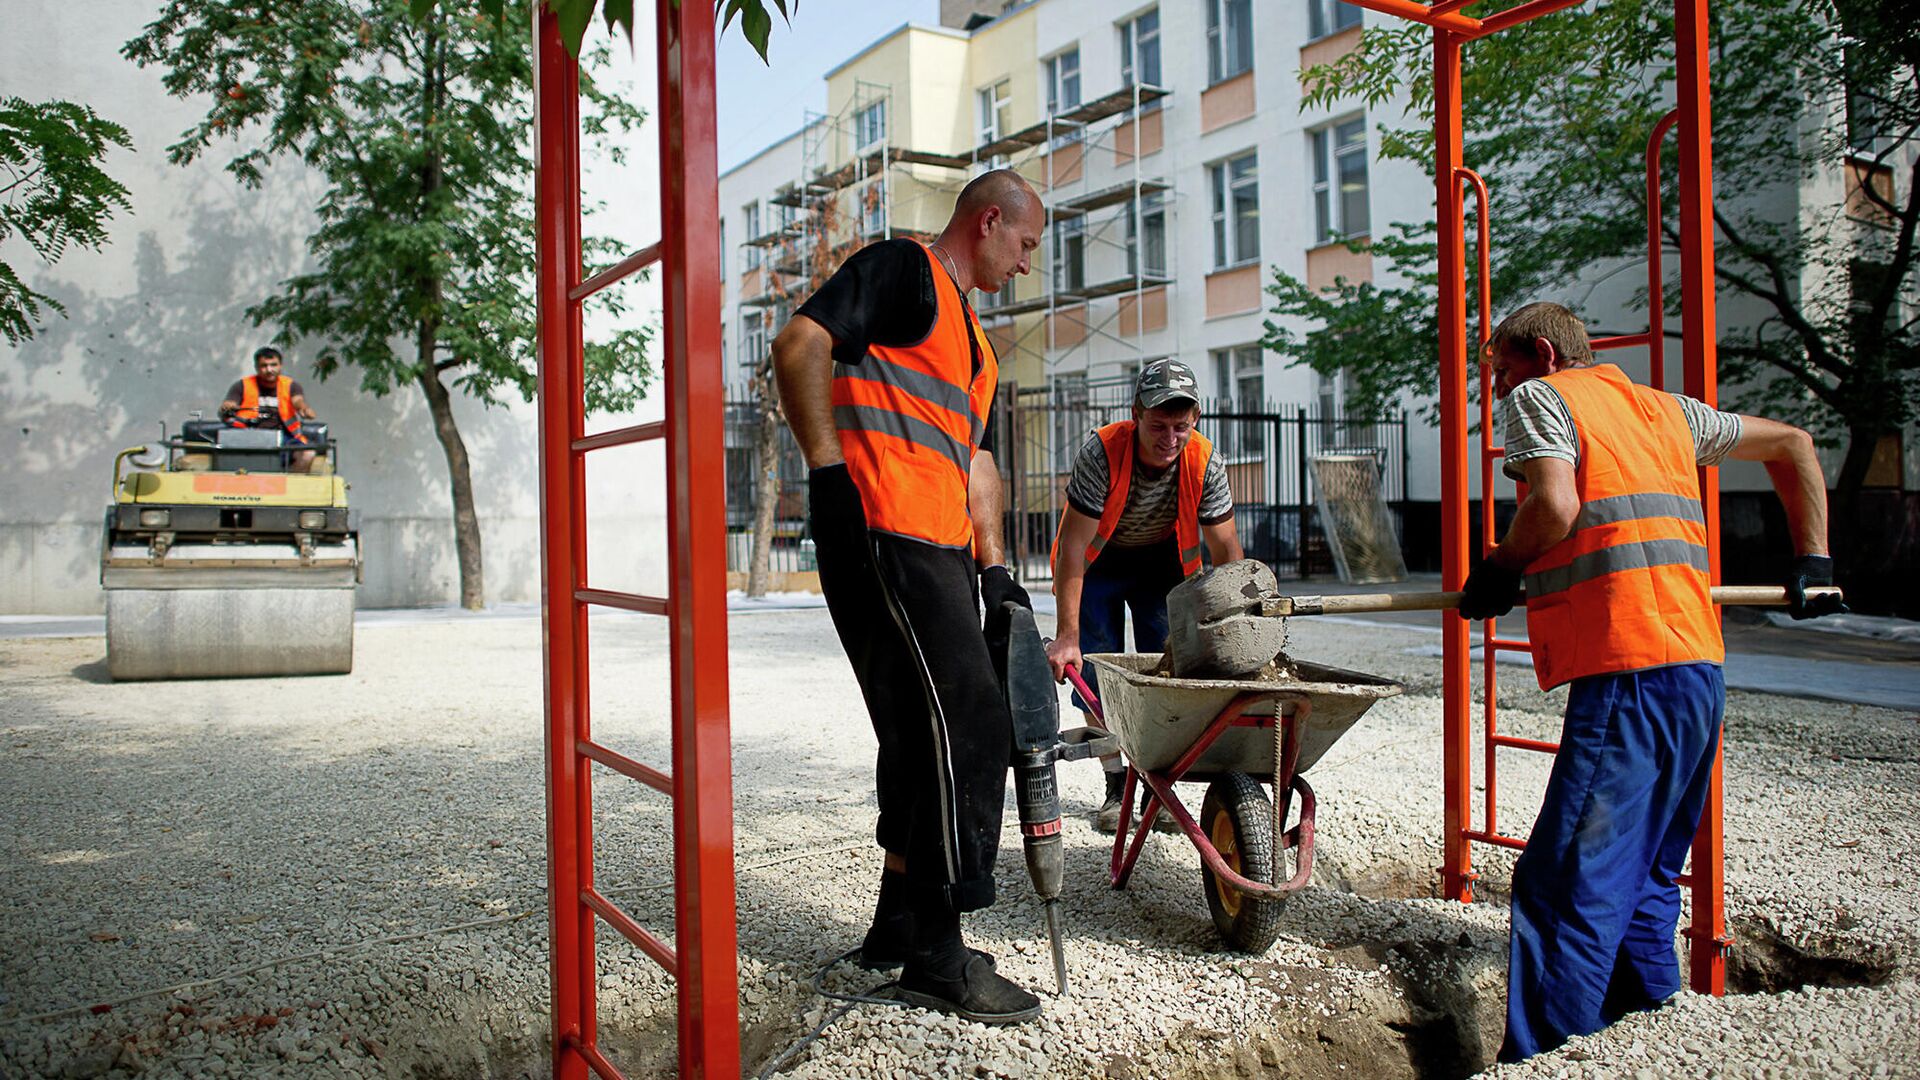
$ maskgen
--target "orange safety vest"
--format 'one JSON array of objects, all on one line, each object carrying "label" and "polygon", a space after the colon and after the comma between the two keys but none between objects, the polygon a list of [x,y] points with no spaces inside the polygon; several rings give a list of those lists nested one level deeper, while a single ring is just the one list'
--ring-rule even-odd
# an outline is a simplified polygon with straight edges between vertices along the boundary
[{"label": "orange safety vest", "polygon": [[[289,376],[281,375],[276,378],[277,411],[284,430],[290,435],[298,437],[300,433],[300,422],[292,402],[292,381]],[[243,398],[240,407],[234,414],[237,420],[248,421],[256,420],[259,415],[259,402],[261,398],[258,375],[249,375],[242,379]]]},{"label": "orange safety vest", "polygon": [[1693,443],[1681,405],[1669,394],[1633,384],[1617,366],[1609,364],[1558,372],[1543,378],[1567,405],[1580,445],[1574,483],[1582,506],[1568,536],[1529,565],[1526,572],[1528,632],[1539,685],[1547,690],[1576,678],[1694,662],[1723,662],[1724,648],[1718,616],[1711,601],[1709,556]]},{"label": "orange safety vest", "polygon": [[928,337],[912,346],[870,345],[860,364],[834,364],[832,402],[841,448],[861,498],[869,528],[948,548],[972,548],[973,528],[968,498],[971,461],[983,435],[998,380],[997,358],[956,286],[930,249],[921,245],[930,265],[938,309]]},{"label": "orange safety vest", "polygon": [[[1189,576],[1201,570],[1202,549],[1198,517],[1206,467],[1212,454],[1212,443],[1196,430],[1190,436],[1178,461],[1177,498],[1175,532],[1183,573]],[[1111,539],[1126,507],[1134,461],[1135,422],[1130,419],[1106,425],[1095,431],[1107,455],[1109,488],[1094,538],[1089,542],[1084,559],[1090,567]],[[1056,529],[1052,558],[1057,574],[1059,537],[1066,520],[1064,510],[1060,528]]]}]

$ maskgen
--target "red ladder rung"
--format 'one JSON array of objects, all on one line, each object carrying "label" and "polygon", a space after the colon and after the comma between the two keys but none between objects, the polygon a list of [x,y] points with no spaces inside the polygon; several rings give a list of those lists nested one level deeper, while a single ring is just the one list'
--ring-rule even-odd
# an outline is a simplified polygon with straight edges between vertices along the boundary
[{"label": "red ladder rung", "polygon": [[581,1041],[575,1034],[567,1037],[568,1046],[586,1060],[595,1073],[607,1080],[624,1080],[624,1074],[607,1059],[601,1053],[595,1045]]},{"label": "red ladder rung", "polygon": [[665,598],[591,588],[580,588],[575,591],[574,598],[578,602],[635,611],[646,614],[665,616],[669,613],[669,601]]},{"label": "red ladder rung", "polygon": [[573,452],[577,454],[605,448],[664,438],[666,430],[664,421],[653,421],[637,425],[611,430],[580,438],[570,444]]},{"label": "red ladder rung", "polygon": [[1647,345],[1651,338],[1651,334],[1647,332],[1641,333],[1595,338],[1590,341],[1590,347],[1593,351],[1597,351]]},{"label": "red ladder rung", "polygon": [[660,260],[662,252],[662,245],[657,242],[623,259],[619,262],[593,275],[569,291],[569,299],[577,302]]},{"label": "red ladder rung", "polygon": [[581,900],[610,925],[671,974],[678,970],[674,950],[592,888],[586,888],[581,891]]},{"label": "red ladder rung", "polygon": [[1526,841],[1522,839],[1479,830],[1470,830],[1465,835],[1470,840],[1518,850],[1525,849]]},{"label": "red ladder rung", "polygon": [[579,753],[628,777],[667,794],[672,795],[672,777],[666,773],[589,740],[582,739],[575,744]]},{"label": "red ladder rung", "polygon": [[1491,743],[1495,746],[1529,750],[1556,755],[1560,746],[1555,743],[1494,733],[1487,736]]},{"label": "red ladder rung", "polygon": [[1531,651],[1530,642],[1522,640],[1495,638],[1481,643],[1482,647],[1490,647],[1497,651]]}]

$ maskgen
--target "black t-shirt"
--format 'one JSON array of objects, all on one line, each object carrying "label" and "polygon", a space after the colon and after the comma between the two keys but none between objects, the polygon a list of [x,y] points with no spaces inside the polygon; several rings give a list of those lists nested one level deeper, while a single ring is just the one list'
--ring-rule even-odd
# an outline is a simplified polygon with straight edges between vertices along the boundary
[{"label": "black t-shirt", "polygon": [[[278,427],[280,423],[277,395],[271,383],[261,386],[258,425],[265,427]],[[244,385],[246,380],[244,378],[232,384],[224,399],[238,403],[244,401]],[[298,382],[290,380],[290,396],[297,399],[304,396],[304,390]]]},{"label": "black t-shirt", "polygon": [[[834,338],[833,360],[854,366],[864,360],[869,346],[906,347],[922,342],[931,332],[939,312],[932,263],[920,244],[910,239],[900,238],[872,243],[851,256],[830,279],[802,304],[798,311],[826,329]],[[998,402],[996,398],[990,409],[980,447],[991,452],[997,432]]]}]

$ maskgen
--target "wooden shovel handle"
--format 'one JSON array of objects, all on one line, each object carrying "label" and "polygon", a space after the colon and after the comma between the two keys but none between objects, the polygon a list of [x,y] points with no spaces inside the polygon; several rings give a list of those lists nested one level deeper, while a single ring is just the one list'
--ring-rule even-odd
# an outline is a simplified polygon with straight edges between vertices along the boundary
[{"label": "wooden shovel handle", "polygon": [[[1459,592],[1419,592],[1415,593],[1376,593],[1288,597],[1269,605],[1275,615],[1351,614],[1398,611],[1443,610],[1457,608],[1463,594]],[[1788,602],[1784,586],[1719,586],[1712,589],[1713,602],[1720,605],[1749,606],[1786,606]],[[1841,591],[1835,586],[1820,586],[1806,589],[1808,599],[1828,594],[1841,595]]]}]

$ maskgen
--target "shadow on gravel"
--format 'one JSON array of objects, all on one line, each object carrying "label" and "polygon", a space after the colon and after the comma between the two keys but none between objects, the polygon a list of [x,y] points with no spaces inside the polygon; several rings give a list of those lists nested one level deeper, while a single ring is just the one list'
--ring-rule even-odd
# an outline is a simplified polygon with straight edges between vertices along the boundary
[{"label": "shadow on gravel", "polygon": [[1808,940],[1792,940],[1768,919],[1746,918],[1733,920],[1730,928],[1735,942],[1727,962],[1726,979],[1728,991],[1739,994],[1775,994],[1805,987],[1870,987],[1884,984],[1898,968],[1899,956],[1893,948],[1879,944],[1858,942],[1827,934]]},{"label": "shadow on gravel", "polygon": [[106,685],[112,682],[108,672],[107,660],[103,655],[100,659],[73,667],[70,672],[72,677],[81,681],[97,685]]}]

